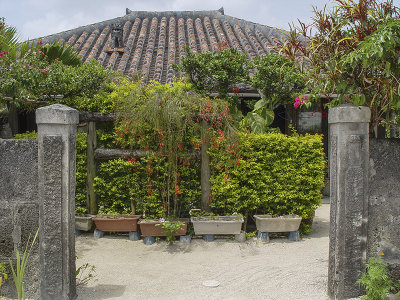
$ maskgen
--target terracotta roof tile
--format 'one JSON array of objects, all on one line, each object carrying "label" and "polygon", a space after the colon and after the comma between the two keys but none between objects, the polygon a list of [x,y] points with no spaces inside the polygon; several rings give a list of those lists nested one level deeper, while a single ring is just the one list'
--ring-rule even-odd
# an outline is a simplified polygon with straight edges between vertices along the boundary
[{"label": "terracotta roof tile", "polygon": [[168,50],[168,58],[167,67],[166,82],[170,82],[173,78],[174,75],[173,66],[176,62],[176,22],[174,17],[171,17],[169,21],[169,26],[168,33],[169,31]]},{"label": "terracotta roof tile", "polygon": [[180,18],[178,21],[178,39],[179,45],[179,64],[181,61],[181,57],[187,56],[186,55],[186,53],[184,49],[187,44],[185,32],[185,23],[183,18]]},{"label": "terracotta roof tile", "polygon": [[198,18],[195,20],[196,28],[198,34],[200,45],[201,52],[204,53],[209,51],[208,42],[205,34],[203,28],[200,18]]},{"label": "terracotta roof tile", "polygon": [[147,47],[146,51],[142,68],[142,72],[141,76],[146,83],[149,78],[148,77],[148,76],[150,72],[150,68],[152,60],[155,45],[156,39],[157,28],[158,20],[155,16],[152,20],[150,30],[149,37],[147,43]]},{"label": "terracotta roof tile", "polygon": [[250,28],[246,28],[245,30],[247,34],[250,38],[250,40],[254,49],[256,50],[257,56],[264,56],[266,53],[260,43],[257,39],[253,32],[252,32]]},{"label": "terracotta roof tile", "polygon": [[117,71],[123,74],[125,72],[129,59],[131,56],[132,50],[134,46],[134,42],[136,37],[139,25],[141,21],[139,18],[136,18],[134,24],[133,24],[129,35],[127,40],[125,44],[124,52],[120,61]]},{"label": "terracotta roof tile", "polygon": [[160,82],[161,80],[163,68],[166,39],[167,20],[166,16],[161,19],[160,27],[159,38],[156,60],[155,65],[155,70],[154,74],[153,79]]},{"label": "terracotta roof tile", "polygon": [[217,35],[219,42],[226,43],[228,45],[229,45],[228,40],[226,36],[226,34],[223,29],[218,19],[213,19],[213,21],[214,27],[217,33]]},{"label": "terracotta roof tile", "polygon": [[71,45],[74,43],[77,37],[74,33],[68,40],[66,44],[70,46]]},{"label": "terracotta roof tile", "polygon": [[109,33],[106,41],[103,46],[99,56],[97,59],[102,66],[105,66],[105,63],[107,59],[108,55],[107,51],[106,53],[109,44],[111,40],[111,37]]},{"label": "terracotta roof tile", "polygon": [[85,61],[85,62],[89,62],[90,60],[95,59],[98,54],[99,50],[104,44],[106,40],[107,35],[109,32],[109,26],[106,26],[101,33],[91,51],[87,57]]},{"label": "terracotta roof tile", "polygon": [[143,50],[147,32],[147,28],[149,20],[147,17],[142,23],[142,26],[139,35],[137,43],[136,48],[131,64],[129,73],[135,73],[138,71],[138,67],[139,63]]},{"label": "terracotta roof tile", "polygon": [[73,48],[77,51],[79,51],[82,46],[88,35],[87,31],[83,32],[75,43],[73,44]]},{"label": "terracotta roof tile", "polygon": [[91,47],[96,38],[99,33],[99,31],[97,28],[95,31],[94,30],[88,39],[87,39],[85,43],[81,49],[79,53],[79,55],[84,61],[84,58],[88,51]]},{"label": "terracotta roof tile", "polygon": [[190,17],[188,20],[187,18],[187,24],[188,38],[190,49],[193,53],[198,53],[197,47],[197,43],[196,38],[194,31],[193,21]]},{"label": "terracotta roof tile", "polygon": [[184,48],[187,44],[194,53],[216,50],[218,43],[223,42],[226,46],[236,48],[242,53],[247,53],[250,59],[270,52],[275,39],[283,39],[282,35],[277,29],[224,15],[223,10],[213,11],[190,11],[148,12],[128,10],[125,16],[82,27],[41,38],[44,43],[53,42],[59,40],[63,40],[76,49],[80,57],[86,62],[96,59],[104,66],[124,74],[131,75],[136,73],[144,77],[145,81],[156,80],[164,83],[171,81],[176,74],[172,67],[175,63],[179,64],[182,57],[186,56]]},{"label": "terracotta roof tile", "polygon": [[209,17],[207,15],[204,19],[204,23],[207,33],[208,37],[210,41],[210,46],[213,51],[216,50],[216,49],[218,42],[215,34]]}]

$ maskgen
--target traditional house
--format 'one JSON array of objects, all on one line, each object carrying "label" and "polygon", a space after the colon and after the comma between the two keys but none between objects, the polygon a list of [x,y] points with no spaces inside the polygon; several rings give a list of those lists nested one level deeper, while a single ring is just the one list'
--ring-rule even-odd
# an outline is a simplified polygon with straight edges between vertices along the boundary
[{"label": "traditional house", "polygon": [[[219,42],[225,43],[243,53],[247,53],[249,60],[270,53],[276,40],[283,41],[285,36],[278,29],[225,15],[223,8],[213,11],[167,11],[163,12],[133,11],[126,9],[125,16],[69,30],[41,38],[44,43],[50,43],[58,40],[65,42],[76,50],[85,63],[95,58],[103,66],[127,75],[136,73],[146,82],[154,80],[164,83],[171,82],[176,75],[172,65],[180,63],[182,57],[186,55],[184,47],[189,45],[191,52],[202,53],[215,50]],[[287,125],[292,123],[296,115],[289,106],[281,106],[275,112],[275,120],[273,126],[280,128],[282,132],[287,132]],[[243,99],[256,99],[261,98],[256,90],[249,89],[246,85],[239,85],[239,96]],[[20,132],[33,129],[21,122],[29,120],[29,116],[20,118]],[[311,123],[315,123],[314,117]],[[308,120],[303,118],[303,122]]]}]

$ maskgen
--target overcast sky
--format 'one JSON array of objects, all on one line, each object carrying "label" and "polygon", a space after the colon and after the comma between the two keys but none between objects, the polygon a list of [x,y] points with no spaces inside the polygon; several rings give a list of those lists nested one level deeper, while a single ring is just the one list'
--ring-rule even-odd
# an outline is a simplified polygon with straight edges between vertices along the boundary
[{"label": "overcast sky", "polygon": [[[0,0],[0,17],[5,17],[7,24],[16,27],[22,40],[31,39],[48,35],[90,24],[95,23],[125,15],[125,9],[149,11],[184,10],[216,10],[223,6],[226,14],[235,17],[262,24],[284,29],[288,29],[288,23],[295,22],[299,19],[305,22],[309,23],[313,14],[312,5],[321,8],[326,4],[330,6],[335,4],[330,0],[209,0],[108,0]],[[399,6],[400,0],[394,0],[395,4]]]}]

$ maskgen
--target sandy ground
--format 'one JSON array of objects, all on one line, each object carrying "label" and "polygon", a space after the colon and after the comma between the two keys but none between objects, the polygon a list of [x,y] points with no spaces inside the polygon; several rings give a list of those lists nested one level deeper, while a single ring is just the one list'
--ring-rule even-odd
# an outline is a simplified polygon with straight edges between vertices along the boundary
[{"label": "sandy ground", "polygon": [[[298,242],[292,242],[282,238],[271,239],[269,244],[258,243],[255,239],[242,243],[222,239],[211,242],[193,239],[191,245],[183,245],[178,242],[171,246],[162,241],[146,247],[142,241],[131,242],[126,236],[106,236],[100,239],[95,239],[89,234],[80,236],[76,239],[77,267],[86,262],[96,266],[97,276],[86,285],[78,287],[78,299],[86,300],[95,299],[259,299],[283,299],[326,300],[328,261],[329,227],[329,204],[323,204],[316,212],[312,233]],[[206,287],[201,284],[206,280],[216,280],[221,283],[217,288]]]}]

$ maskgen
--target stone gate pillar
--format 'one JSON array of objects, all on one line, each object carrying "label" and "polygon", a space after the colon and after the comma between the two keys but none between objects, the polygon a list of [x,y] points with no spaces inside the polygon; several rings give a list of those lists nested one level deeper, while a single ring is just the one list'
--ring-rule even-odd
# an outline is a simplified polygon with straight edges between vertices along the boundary
[{"label": "stone gate pillar", "polygon": [[329,155],[331,184],[330,189],[330,201],[331,205],[330,224],[329,266],[328,279],[328,293],[332,299],[345,299],[360,296],[361,288],[356,283],[364,269],[364,264],[366,260],[367,242],[368,185],[369,147],[369,134],[370,110],[366,107],[357,107],[351,104],[345,104],[329,110]]},{"label": "stone gate pillar", "polygon": [[39,215],[40,231],[39,235],[40,271],[40,300],[61,300],[74,299],[76,295],[75,270],[75,239],[74,235],[75,197],[75,187],[76,129],[79,122],[79,114],[77,110],[58,104],[40,108],[36,112],[36,120],[38,127],[38,180]]}]

